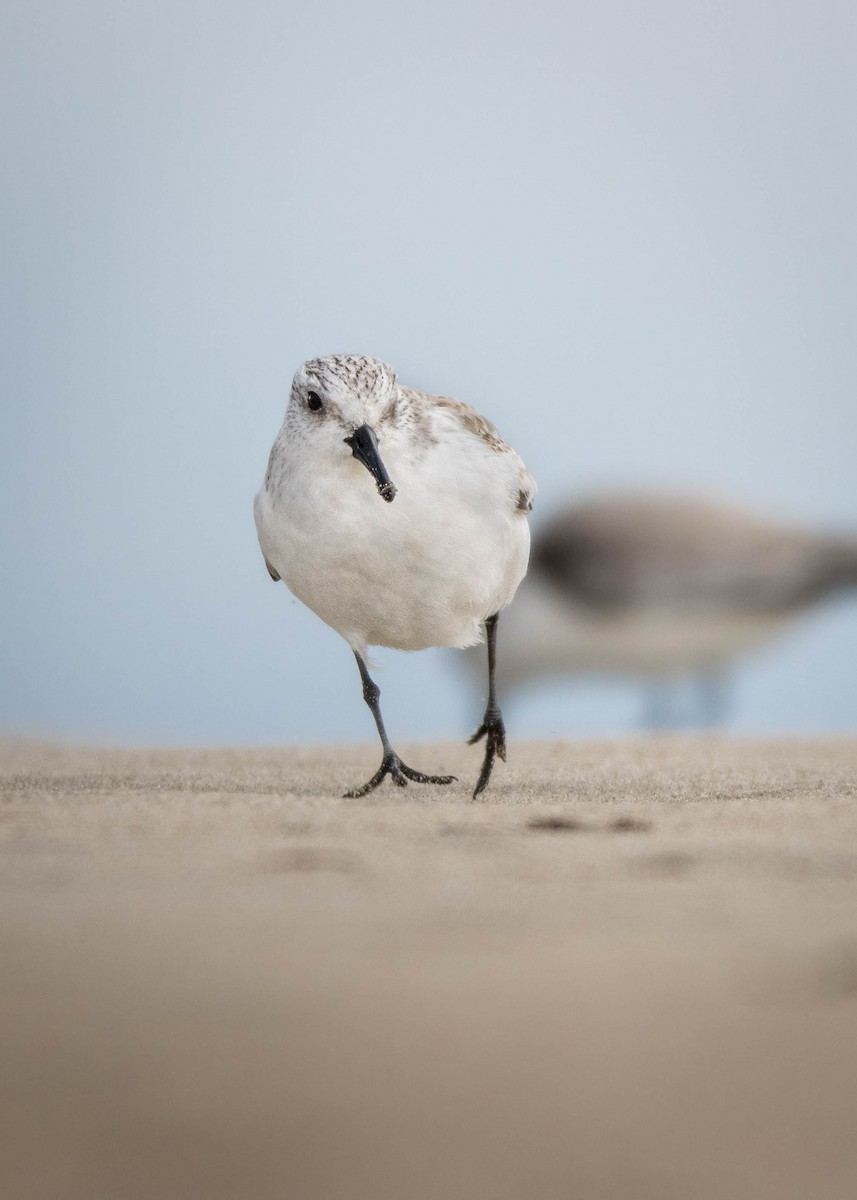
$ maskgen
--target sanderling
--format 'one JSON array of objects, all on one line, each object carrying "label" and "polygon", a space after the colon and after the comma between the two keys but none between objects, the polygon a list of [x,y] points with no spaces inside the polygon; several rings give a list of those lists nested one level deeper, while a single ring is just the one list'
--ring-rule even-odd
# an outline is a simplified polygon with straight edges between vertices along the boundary
[{"label": "sanderling", "polygon": [[392,367],[362,355],[338,355],[306,361],[295,374],[283,425],[272,447],[266,475],[254,507],[257,532],[268,571],[348,642],[357,660],[365,700],[374,718],[383,749],[382,766],[366,784],[345,794],[354,797],[365,795],[389,775],[395,783],[452,783],[453,776],[429,776],[408,767],[391,748],[381,715],[378,688],[367,670],[367,647],[375,645],[407,650],[471,646],[488,635],[488,698],[483,720],[470,742],[487,739],[484,759],[473,798],[487,786],[496,755],[505,760],[505,729],[495,690],[495,654],[498,613],[508,605],[526,571],[529,551],[528,521],[535,485],[520,459],[485,418],[461,402],[399,385]]},{"label": "sanderling", "polygon": [[626,676],[657,685],[650,724],[668,725],[664,685],[697,677],[704,688],[709,724],[723,704],[722,675],[729,664],[772,637],[815,604],[839,589],[857,585],[857,539],[800,528],[730,505],[692,495],[611,495],[569,505],[534,534],[529,574],[504,622],[504,651],[499,683],[508,688],[538,677],[567,674]]}]

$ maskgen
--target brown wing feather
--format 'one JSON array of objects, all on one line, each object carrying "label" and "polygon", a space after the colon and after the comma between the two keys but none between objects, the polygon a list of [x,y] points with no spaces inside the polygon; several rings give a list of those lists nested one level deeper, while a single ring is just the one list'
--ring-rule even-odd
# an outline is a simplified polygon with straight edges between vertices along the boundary
[{"label": "brown wing feather", "polygon": [[739,606],[746,611],[779,611],[804,604],[852,580],[857,583],[857,545],[853,542],[786,526],[722,505],[689,497],[659,498],[622,498],[593,501],[575,506],[553,520],[534,540],[531,565],[572,601],[608,611],[653,604],[661,607],[708,608]]}]

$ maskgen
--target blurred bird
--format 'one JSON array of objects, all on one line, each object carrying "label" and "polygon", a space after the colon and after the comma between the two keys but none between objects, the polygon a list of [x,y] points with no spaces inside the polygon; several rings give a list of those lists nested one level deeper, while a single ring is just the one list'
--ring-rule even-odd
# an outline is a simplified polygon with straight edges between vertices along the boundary
[{"label": "blurred bird", "polygon": [[391,366],[361,355],[337,355],[305,362],[296,372],[282,428],[272,448],[266,475],[254,507],[259,542],[270,576],[279,580],[348,642],[357,660],[365,700],[374,717],[383,752],[381,767],[366,784],[346,794],[362,797],[389,775],[395,783],[450,783],[453,776],[428,776],[407,766],[391,748],[380,711],[380,692],[367,669],[367,647],[374,644],[412,651],[434,646],[466,647],[480,641],[484,627],[488,645],[488,699],[482,723],[470,743],[486,738],[485,756],[473,797],[487,786],[495,758],[506,759],[505,730],[495,691],[495,654],[498,614],[511,600],[526,570],[530,543],[527,516],[536,487],[517,454],[501,440],[494,427],[471,407],[447,397],[428,395],[399,384]]},{"label": "blurred bird", "polygon": [[800,528],[729,505],[693,496],[609,495],[568,506],[534,534],[529,575],[504,619],[504,652],[499,675],[504,688],[542,677],[575,674],[631,677],[650,684],[653,702],[645,724],[659,726],[673,723],[666,706],[666,688],[690,677],[701,685],[704,704],[701,724],[713,724],[723,715],[723,673],[733,661],[769,640],[830,594],[857,585],[857,539]]}]

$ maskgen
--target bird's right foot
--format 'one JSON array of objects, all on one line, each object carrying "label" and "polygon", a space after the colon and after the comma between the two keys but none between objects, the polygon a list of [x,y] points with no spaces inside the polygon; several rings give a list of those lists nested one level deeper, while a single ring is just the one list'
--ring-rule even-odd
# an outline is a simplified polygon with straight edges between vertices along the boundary
[{"label": "bird's right foot", "polygon": [[451,775],[441,776],[428,775],[408,767],[398,756],[394,751],[385,754],[379,769],[373,777],[365,784],[358,788],[350,790],[344,793],[345,798],[359,798],[374,790],[388,774],[397,786],[405,787],[409,781],[426,784],[436,784],[445,785],[456,781],[456,777]]},{"label": "bird's right foot", "polygon": [[473,793],[473,800],[486,788],[491,775],[496,756],[505,762],[506,758],[506,732],[501,712],[495,705],[488,708],[485,713],[482,724],[468,740],[468,745],[473,745],[484,737],[486,741],[485,755],[481,771]]}]

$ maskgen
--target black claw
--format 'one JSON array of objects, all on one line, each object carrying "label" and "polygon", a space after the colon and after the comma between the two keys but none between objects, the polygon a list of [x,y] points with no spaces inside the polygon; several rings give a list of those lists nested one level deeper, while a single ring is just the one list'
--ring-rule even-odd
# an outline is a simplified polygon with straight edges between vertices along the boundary
[{"label": "black claw", "polygon": [[381,766],[374,776],[365,784],[358,788],[347,791],[344,795],[347,798],[360,798],[376,788],[388,774],[394,783],[401,788],[407,786],[408,780],[418,783],[423,783],[444,785],[457,781],[455,776],[438,776],[428,775],[408,767],[395,753],[393,752],[384,755]]},{"label": "black claw", "polygon": [[486,737],[485,758],[473,794],[473,800],[486,788],[491,776],[495,757],[499,757],[502,761],[506,761],[506,752],[505,729],[501,713],[496,709],[486,713],[481,725],[468,741],[470,745],[474,744],[482,738]]}]

